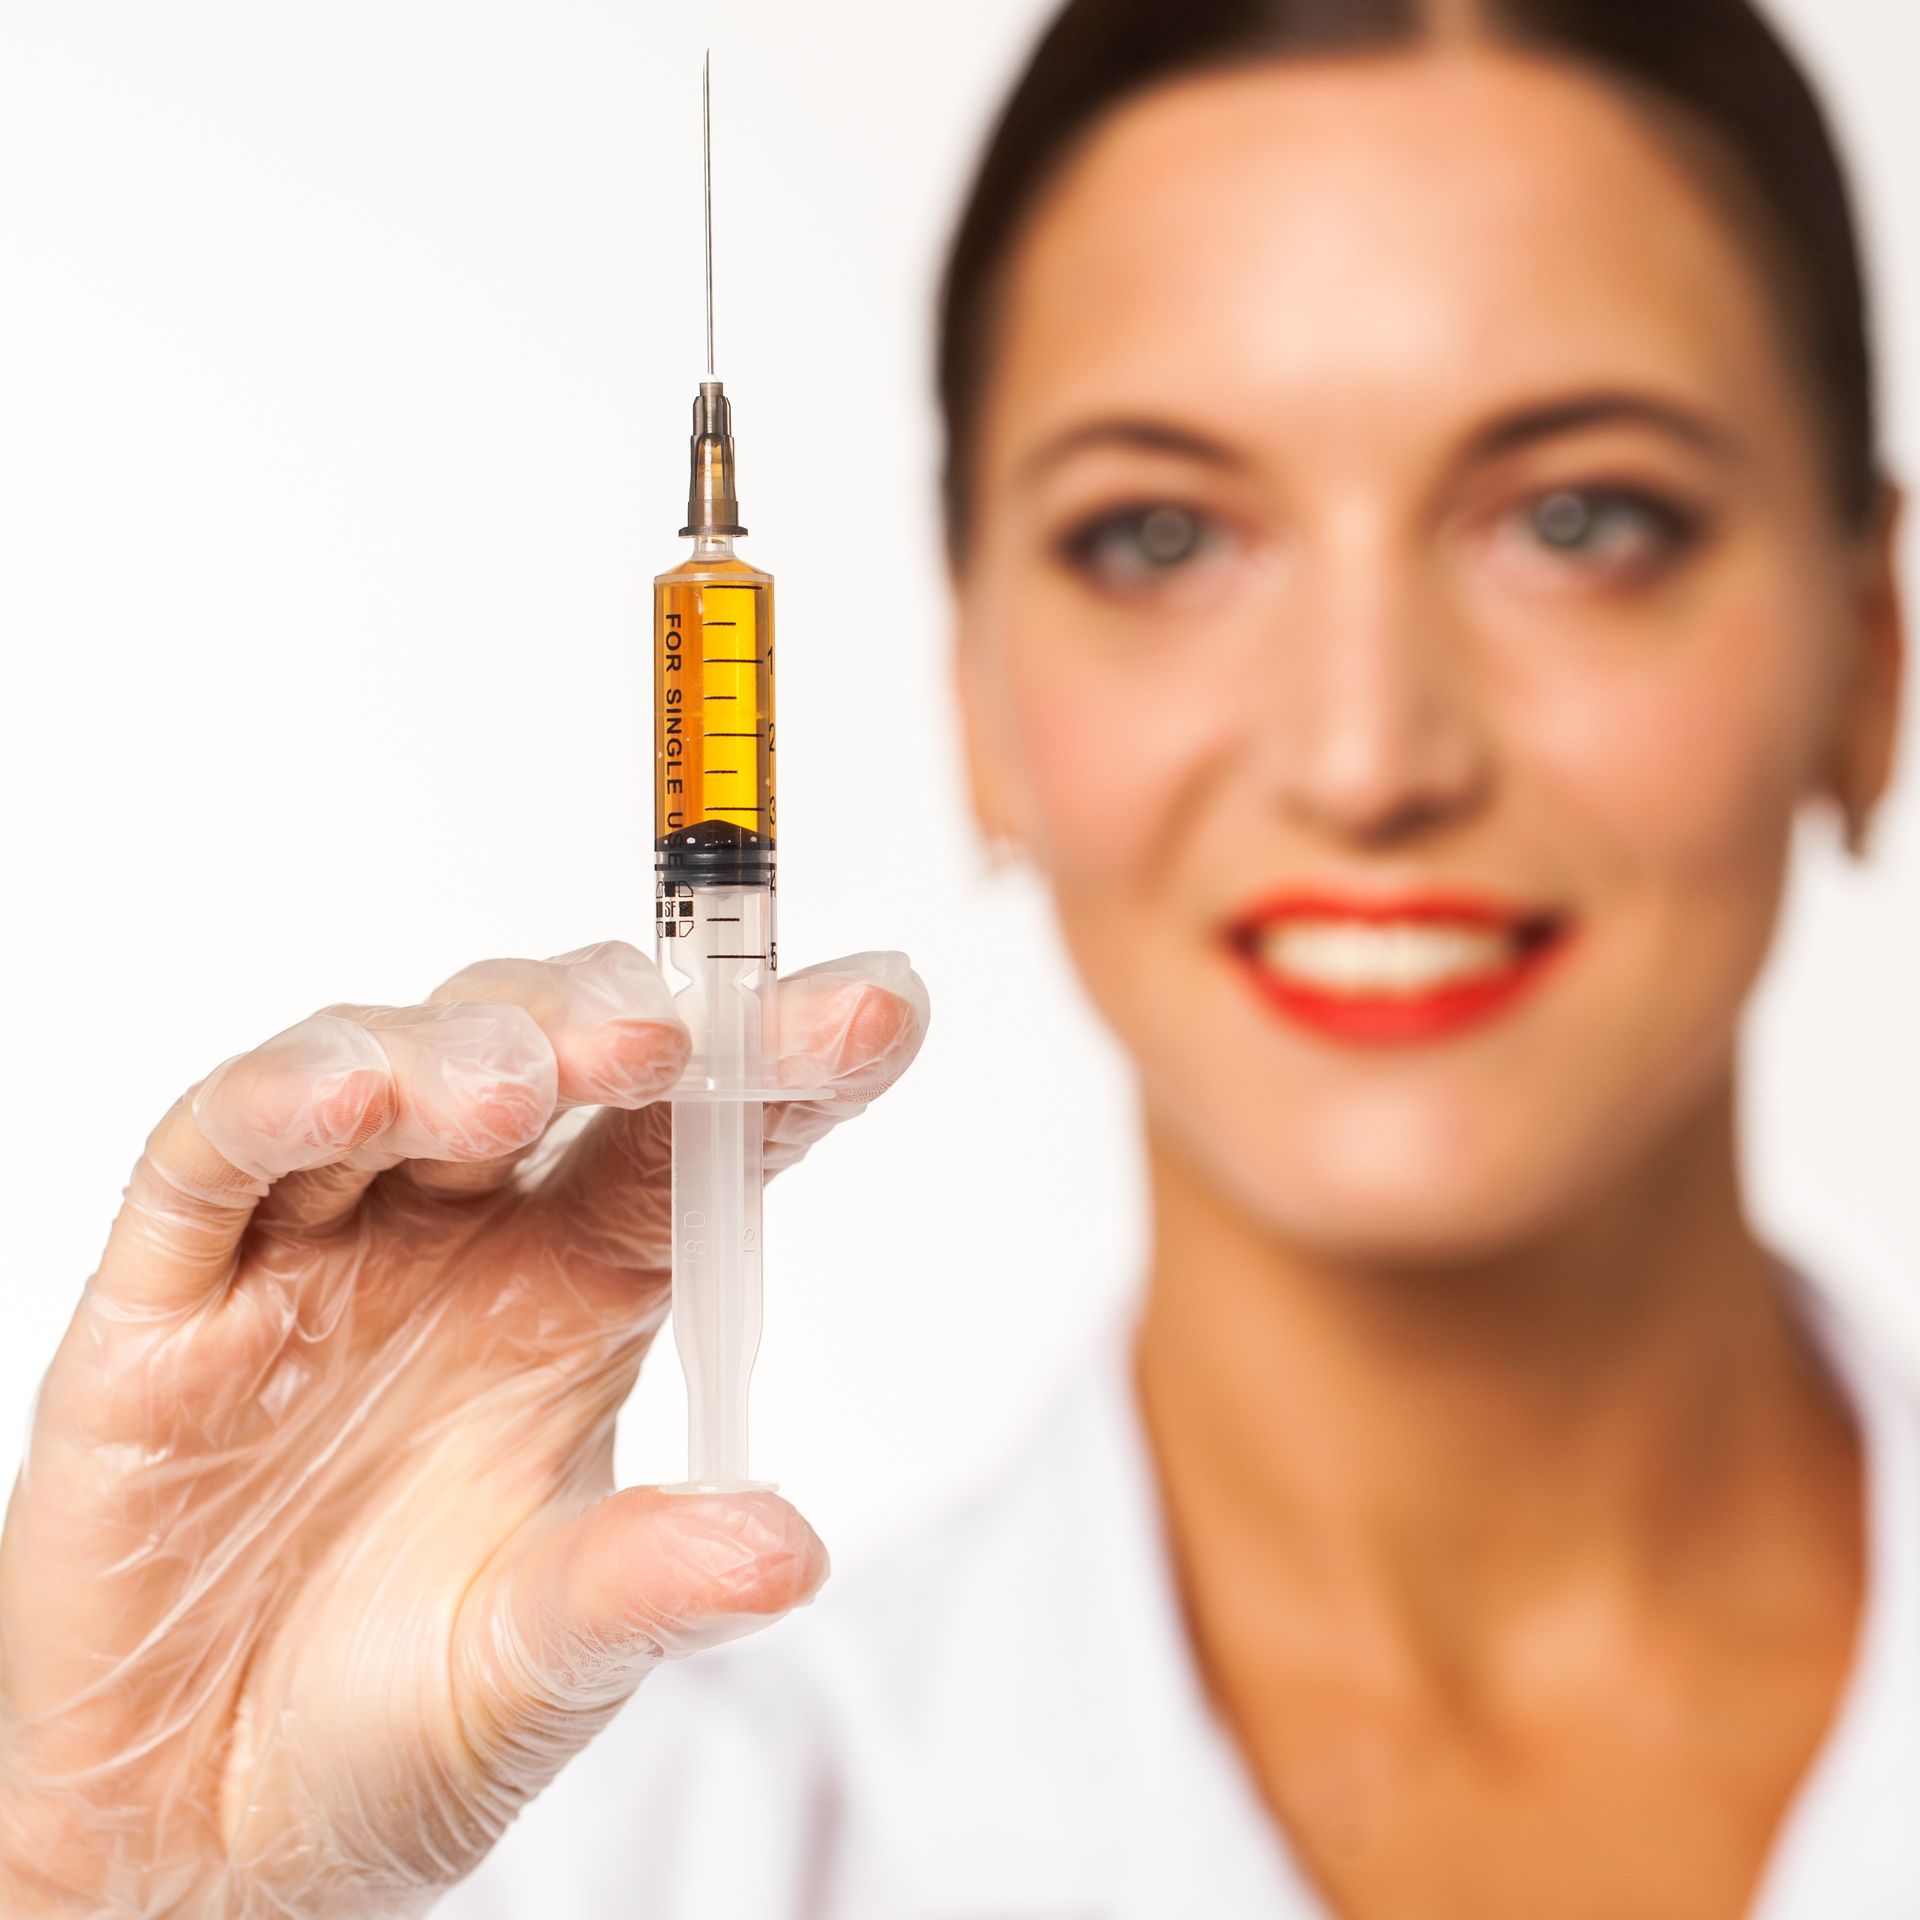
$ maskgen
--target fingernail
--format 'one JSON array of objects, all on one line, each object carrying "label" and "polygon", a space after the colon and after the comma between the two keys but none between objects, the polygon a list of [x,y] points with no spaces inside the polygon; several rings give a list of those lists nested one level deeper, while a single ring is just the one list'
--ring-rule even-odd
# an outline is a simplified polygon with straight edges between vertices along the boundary
[{"label": "fingernail", "polygon": [[582,1081],[608,1104],[641,1105],[677,1082],[684,1072],[691,1048],[690,1034],[672,1014],[657,1020],[622,1020],[607,1023],[598,1030],[598,1057]]},{"label": "fingernail", "polygon": [[925,1000],[925,988],[905,952],[896,950],[871,950],[849,957],[843,964],[844,972],[849,976],[882,986],[908,1000]]},{"label": "fingernail", "polygon": [[780,1597],[772,1610],[782,1610],[810,1599],[828,1572],[825,1548],[811,1528],[789,1503],[770,1493],[739,1497],[713,1496],[718,1510],[711,1513],[700,1550],[717,1592],[726,1599],[721,1611],[730,1612],[777,1593]]}]

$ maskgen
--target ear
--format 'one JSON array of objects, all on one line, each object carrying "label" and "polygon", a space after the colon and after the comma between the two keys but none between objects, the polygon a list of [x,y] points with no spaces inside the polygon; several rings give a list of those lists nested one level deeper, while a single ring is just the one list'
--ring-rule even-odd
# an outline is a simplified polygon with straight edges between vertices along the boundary
[{"label": "ear", "polygon": [[1905,495],[1890,483],[1885,486],[1873,527],[1862,543],[1857,572],[1855,639],[1848,677],[1842,688],[1828,788],[1853,828],[1862,830],[1889,787],[1896,759],[1906,655],[1905,615],[1899,576],[1899,544],[1905,509]]},{"label": "ear", "polygon": [[1005,712],[1005,689],[998,684],[996,662],[986,636],[973,630],[964,593],[956,595],[956,611],[949,660],[952,689],[961,729],[963,761],[971,811],[979,833],[989,845],[1018,839],[1021,830],[1012,774],[1013,757]]}]

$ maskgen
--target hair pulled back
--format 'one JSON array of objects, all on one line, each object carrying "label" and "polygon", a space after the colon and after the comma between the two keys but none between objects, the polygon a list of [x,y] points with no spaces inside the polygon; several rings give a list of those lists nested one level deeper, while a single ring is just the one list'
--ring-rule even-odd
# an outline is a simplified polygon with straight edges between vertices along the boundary
[{"label": "hair pulled back", "polygon": [[1869,524],[1881,491],[1876,396],[1859,239],[1844,168],[1808,77],[1750,0],[1383,0],[1069,0],[1046,31],[1004,106],[976,172],[949,250],[938,310],[937,380],[944,427],[942,498],[948,551],[957,565],[967,552],[974,504],[974,457],[1008,259],[1044,191],[1099,123],[1127,100],[1177,78],[1286,60],[1413,51],[1442,37],[1471,37],[1574,62],[1676,112],[1708,145],[1755,211],[1741,236],[1758,262],[1817,408],[1836,511],[1850,527]]}]

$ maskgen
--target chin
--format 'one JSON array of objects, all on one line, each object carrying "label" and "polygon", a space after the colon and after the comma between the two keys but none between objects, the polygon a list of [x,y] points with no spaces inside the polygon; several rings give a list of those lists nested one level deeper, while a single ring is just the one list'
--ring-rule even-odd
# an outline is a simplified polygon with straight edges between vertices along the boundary
[{"label": "chin", "polygon": [[1511,1194],[1498,1196],[1456,1191],[1440,1194],[1382,1181],[1366,1196],[1323,1194],[1300,1208],[1269,1208],[1264,1224],[1273,1236],[1321,1263],[1349,1267],[1434,1273],[1489,1265],[1519,1252],[1547,1235],[1562,1216],[1552,1204],[1529,1206]]},{"label": "chin", "polygon": [[1440,1270],[1493,1263],[1545,1238],[1566,1215],[1557,1195],[1536,1195],[1455,1185],[1442,1192],[1417,1181],[1379,1180],[1347,1192],[1321,1190],[1303,1207],[1269,1209],[1267,1226],[1278,1237],[1321,1260],[1345,1265]]},{"label": "chin", "polygon": [[1224,1137],[1216,1127],[1181,1129],[1192,1169],[1268,1236],[1317,1260],[1342,1265],[1444,1269],[1499,1260],[1546,1238],[1598,1201],[1618,1172],[1618,1155],[1580,1129],[1556,1129],[1544,1116],[1507,1105],[1498,1113],[1463,1114],[1450,1104],[1367,1102],[1362,1112],[1343,1114],[1325,1103],[1311,1107],[1311,1121]]}]

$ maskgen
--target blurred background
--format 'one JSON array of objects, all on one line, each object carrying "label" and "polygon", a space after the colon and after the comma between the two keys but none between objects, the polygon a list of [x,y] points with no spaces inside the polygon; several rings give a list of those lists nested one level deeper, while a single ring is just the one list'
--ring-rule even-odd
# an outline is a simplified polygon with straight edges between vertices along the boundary
[{"label": "blurred background", "polygon": [[[718,364],[736,408],[749,556],[779,577],[783,962],[903,946],[931,985],[936,1018],[915,1073],[769,1194],[768,1314],[755,1395],[755,1464],[808,1512],[846,1568],[1006,1454],[1084,1338],[1139,1277],[1141,1226],[1127,1079],[1076,993],[1030,884],[988,874],[966,820],[946,696],[947,615],[935,527],[930,317],[944,235],[997,98],[1050,8],[1044,1],[751,0],[675,11],[656,0],[335,0],[324,8],[226,0],[0,0],[0,989],[0,1165],[8,1229],[0,1307],[0,1472],[12,1478],[34,1394],[150,1124],[210,1066],[329,1001],[413,1001],[468,960],[625,937],[651,950],[649,578],[680,558],[689,405],[702,362],[698,67],[714,48]],[[1920,775],[1909,776],[1861,869],[1813,830],[1750,1039],[1749,1158],[1763,1221],[1920,1371]],[[1920,9],[1909,0],[1775,0],[1836,110],[1873,241],[1895,467],[1920,468],[1920,234],[1901,189],[1920,175]],[[684,1460],[678,1363],[663,1343],[628,1412],[622,1477],[677,1478]],[[884,517],[854,524],[839,509],[854,491]]]}]

